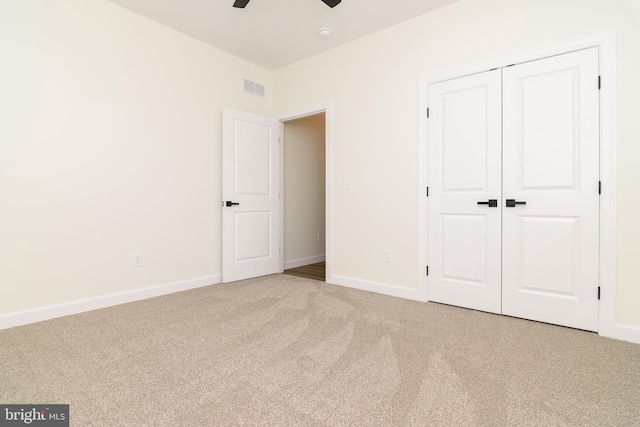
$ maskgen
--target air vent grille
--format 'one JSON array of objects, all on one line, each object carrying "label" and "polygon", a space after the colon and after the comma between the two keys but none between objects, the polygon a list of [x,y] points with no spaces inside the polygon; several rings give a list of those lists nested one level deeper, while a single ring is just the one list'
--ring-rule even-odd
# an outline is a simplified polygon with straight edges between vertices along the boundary
[{"label": "air vent grille", "polygon": [[262,98],[265,98],[265,86],[247,79],[243,79],[243,91]]}]

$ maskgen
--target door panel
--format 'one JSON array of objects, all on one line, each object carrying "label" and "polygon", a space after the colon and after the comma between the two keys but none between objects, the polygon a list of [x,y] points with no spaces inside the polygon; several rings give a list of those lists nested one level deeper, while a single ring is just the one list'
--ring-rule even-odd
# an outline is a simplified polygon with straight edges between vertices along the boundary
[{"label": "door panel", "polygon": [[585,50],[510,67],[503,70],[503,197],[527,203],[508,208],[503,203],[503,314],[594,331],[598,325],[598,253],[599,207],[598,184],[599,178],[598,57],[597,48]]},{"label": "door panel", "polygon": [[[518,141],[520,190],[527,189],[553,189],[574,188],[579,172],[579,147],[577,135],[578,130],[575,126],[578,112],[574,107],[579,103],[579,91],[574,87],[579,78],[578,69],[574,67],[567,70],[560,70],[554,73],[543,73],[519,79],[519,106],[521,125],[521,135]],[[512,70],[507,70],[508,76],[513,74]]]},{"label": "door panel", "polygon": [[[547,294],[551,296],[563,295],[574,298],[575,281],[579,276],[580,240],[579,242],[580,219],[576,217],[541,217],[518,215],[518,233],[515,237],[519,242],[520,252],[517,256],[521,259],[522,267],[522,291],[536,294]],[[553,241],[553,246],[547,243]],[[545,251],[539,250],[546,247]]]},{"label": "door panel", "polygon": [[271,239],[271,212],[243,212],[235,211],[234,214],[235,252],[234,261],[237,262],[269,258],[271,255],[271,247],[270,243]]},{"label": "door panel", "polygon": [[[479,86],[451,90],[440,95],[442,118],[442,164],[443,192],[454,192],[458,191],[483,193],[487,191],[488,174],[487,155],[487,130],[491,124],[486,123],[489,118],[486,110],[486,106],[489,88],[483,84]],[[476,80],[475,76],[470,80]]]},{"label": "door panel", "polygon": [[435,84],[429,86],[429,102],[431,113],[429,128],[429,238],[428,246],[429,276],[428,300],[497,313],[500,313],[500,241],[501,209],[477,204],[492,199],[500,200],[501,182],[501,78],[499,69],[489,72]]},{"label": "door panel", "polygon": [[441,216],[442,222],[442,280],[475,285],[485,285],[486,279],[487,219],[487,215],[449,215],[445,214]]},{"label": "door panel", "polygon": [[234,183],[234,195],[256,195],[269,196],[271,186],[272,166],[270,156],[272,141],[270,136],[271,128],[266,125],[240,120],[234,120],[234,160],[235,164]]},{"label": "door panel", "polygon": [[[280,210],[277,175],[278,123],[273,119],[229,109],[223,109],[222,172],[222,193],[223,197],[222,216],[222,282],[228,282],[280,272],[279,236]],[[238,205],[226,206],[227,200]]]}]

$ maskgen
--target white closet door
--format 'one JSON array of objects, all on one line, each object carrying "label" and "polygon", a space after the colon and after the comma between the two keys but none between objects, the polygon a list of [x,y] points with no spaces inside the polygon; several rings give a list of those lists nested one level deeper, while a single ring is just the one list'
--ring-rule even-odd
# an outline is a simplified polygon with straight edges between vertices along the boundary
[{"label": "white closet door", "polygon": [[[503,70],[503,184],[503,297],[502,308],[503,314],[588,330],[596,331],[598,324],[598,306],[599,158],[598,51],[594,48],[509,67]],[[505,208],[508,199],[527,203]]]},{"label": "white closet door", "polygon": [[[428,300],[496,313],[500,313],[501,295],[501,211],[500,207],[501,175],[501,75],[499,69],[484,73],[430,85],[429,94],[430,117],[429,122],[429,240],[428,245],[429,275]],[[498,205],[477,204],[494,199]]]}]

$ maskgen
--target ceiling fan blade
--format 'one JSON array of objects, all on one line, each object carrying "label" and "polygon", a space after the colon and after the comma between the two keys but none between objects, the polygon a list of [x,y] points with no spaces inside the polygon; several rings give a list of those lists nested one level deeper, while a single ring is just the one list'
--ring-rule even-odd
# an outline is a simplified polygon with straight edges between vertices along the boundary
[{"label": "ceiling fan blade", "polygon": [[341,0],[322,0],[325,4],[332,8],[336,6],[340,3],[341,3]]},{"label": "ceiling fan blade", "polygon": [[245,8],[245,7],[248,3],[251,0],[236,0],[233,5],[233,7],[238,8]]}]

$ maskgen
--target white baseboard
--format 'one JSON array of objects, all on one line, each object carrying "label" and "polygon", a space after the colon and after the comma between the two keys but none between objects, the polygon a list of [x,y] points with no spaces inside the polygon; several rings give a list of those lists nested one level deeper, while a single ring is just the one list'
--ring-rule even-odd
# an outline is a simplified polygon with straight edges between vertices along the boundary
[{"label": "white baseboard", "polygon": [[635,343],[640,344],[640,327],[628,325],[617,323],[616,326],[616,337],[617,339],[631,342]]},{"label": "white baseboard", "polygon": [[203,277],[128,291],[98,297],[90,298],[34,309],[0,315],[0,330],[42,321],[122,304],[206,286],[221,283],[221,274]]},{"label": "white baseboard", "polygon": [[346,277],[344,276],[332,275],[327,278],[327,282],[333,284],[358,289],[396,297],[419,301],[419,293],[418,289],[404,287],[388,284],[357,279]]},{"label": "white baseboard", "polygon": [[295,268],[307,265],[325,261],[326,259],[325,255],[320,255],[316,256],[304,258],[289,261],[285,261],[284,266],[284,270],[288,269]]}]

